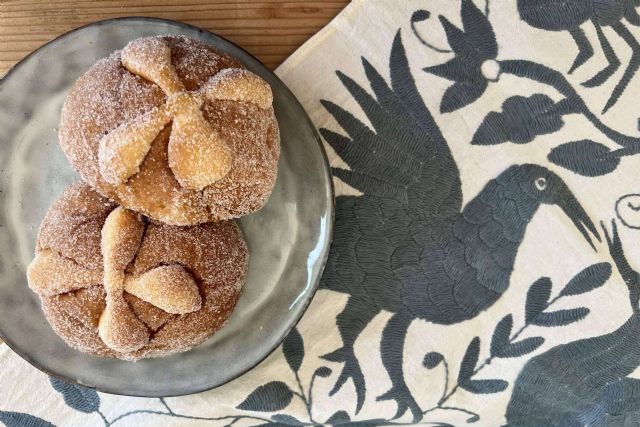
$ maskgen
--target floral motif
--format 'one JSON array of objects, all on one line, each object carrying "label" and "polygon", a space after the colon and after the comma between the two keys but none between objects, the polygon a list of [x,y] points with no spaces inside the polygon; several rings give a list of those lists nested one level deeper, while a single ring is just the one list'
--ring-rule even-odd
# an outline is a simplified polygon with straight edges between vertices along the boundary
[{"label": "floral motif", "polygon": [[455,56],[445,63],[424,68],[426,72],[445,78],[455,82],[444,93],[440,106],[440,112],[445,113],[454,111],[473,103],[485,92],[489,81],[497,81],[499,74],[499,68],[495,60],[498,52],[498,48],[494,32],[488,19],[475,5],[472,0],[463,0],[461,10],[462,20],[464,31],[454,25],[444,16],[438,17],[444,30],[449,44]]}]

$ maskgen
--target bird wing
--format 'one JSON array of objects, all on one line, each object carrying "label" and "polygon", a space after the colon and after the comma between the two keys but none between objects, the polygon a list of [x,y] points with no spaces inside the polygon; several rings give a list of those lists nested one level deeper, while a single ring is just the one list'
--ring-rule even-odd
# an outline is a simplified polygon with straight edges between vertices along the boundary
[{"label": "bird wing", "polygon": [[433,220],[449,218],[460,212],[462,200],[459,172],[443,135],[423,101],[411,73],[399,30],[393,42],[389,65],[391,80],[391,87],[372,65],[363,57],[364,69],[375,98],[351,78],[338,71],[337,76],[360,106],[372,125],[371,129],[348,112],[330,101],[320,101],[349,136],[344,136],[326,129],[320,130],[326,140],[349,166],[351,170],[333,168],[335,176],[364,193],[364,197],[395,200],[407,206],[411,214],[429,222]]},{"label": "bird wing", "polygon": [[[422,98],[412,76],[399,30],[394,39],[390,56],[390,85],[364,57],[363,66],[373,95],[349,77],[338,71],[338,77],[366,115],[372,127],[367,126],[348,111],[329,101],[321,101],[324,106],[346,133],[346,136],[327,129],[319,129],[323,136],[350,169],[333,168],[334,175],[364,194],[357,197],[339,197],[337,201],[336,237],[325,276],[325,287],[354,295],[368,295],[372,304],[395,312],[403,306],[401,289],[407,275],[420,276],[419,257],[423,248],[451,235],[456,216],[460,213],[462,201],[461,183],[458,169],[444,138]],[[405,266],[403,274],[396,272]]]}]

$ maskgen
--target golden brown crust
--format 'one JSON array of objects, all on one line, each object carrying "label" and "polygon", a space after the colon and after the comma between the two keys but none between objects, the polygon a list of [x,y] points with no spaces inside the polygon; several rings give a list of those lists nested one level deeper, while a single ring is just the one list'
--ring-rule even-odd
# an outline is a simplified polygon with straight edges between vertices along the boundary
[{"label": "golden brown crust", "polygon": [[103,283],[106,293],[106,306],[99,319],[98,332],[104,343],[110,348],[120,353],[129,353],[140,349],[148,343],[150,334],[146,326],[135,314],[124,298],[126,274],[125,269],[134,259],[143,237],[145,228],[144,224],[137,214],[121,207],[117,207],[109,213],[101,229],[101,250],[103,261]]},{"label": "golden brown crust", "polygon": [[197,284],[191,275],[179,264],[159,266],[138,276],[129,276],[125,282],[125,291],[155,306],[168,313],[175,314],[183,314],[199,310],[201,307],[202,301]]},{"label": "golden brown crust", "polygon": [[[200,42],[182,37],[169,36],[156,39],[170,48],[172,67],[185,89],[193,92],[193,99],[199,103],[206,125],[190,114],[190,120],[177,119],[176,142],[169,146],[173,119],[148,146],[149,133],[153,135],[162,122],[174,113],[159,112],[152,125],[137,127],[147,132],[125,149],[121,140],[115,141],[106,136],[123,124],[134,122],[155,108],[166,109],[165,103],[180,89],[163,71],[147,76],[162,83],[167,93],[157,85],[123,68],[119,51],[99,61],[77,81],[68,96],[63,108],[59,134],[62,149],[82,178],[101,193],[128,208],[169,224],[184,225],[235,218],[253,212],[264,205],[275,183],[279,153],[279,132],[272,106],[270,89],[263,81],[247,71],[238,61]],[[192,152],[189,138],[178,138],[185,129],[195,129],[193,133],[212,136],[203,155],[214,159],[219,168],[207,170],[188,155]],[[100,141],[105,138],[103,145],[115,148],[100,155]],[[133,161],[121,167],[120,158],[131,156]],[[228,171],[224,165],[228,160],[232,167]],[[101,169],[100,158],[108,163]],[[130,60],[127,65],[138,71]],[[166,58],[166,52],[160,52],[160,57]],[[125,183],[119,183],[124,177],[129,177]]]},{"label": "golden brown crust", "polygon": [[[96,194],[84,184],[74,184],[66,190],[52,206],[41,226],[36,247],[36,257],[55,254],[50,263],[40,265],[42,275],[30,277],[30,286],[40,295],[44,312],[54,330],[71,346],[87,353],[130,360],[163,355],[186,350],[208,338],[225,323],[235,306],[245,279],[248,260],[246,244],[237,226],[232,222],[181,227],[152,222],[141,223],[142,231],[138,227],[138,218]],[[74,236],[79,245],[65,257],[61,255],[68,248],[66,236]],[[95,284],[96,270],[82,264],[87,260],[97,266],[104,283]],[[70,285],[60,285],[66,274],[78,279]],[[47,267],[54,270],[48,282],[44,273]],[[83,278],[86,273],[87,283],[79,289]],[[55,264],[56,260],[68,263]]]},{"label": "golden brown crust", "polygon": [[[40,226],[36,242],[36,252],[39,253],[48,248],[55,248],[63,257],[73,260],[89,269],[102,271],[102,259],[100,250],[101,234],[101,228],[108,214],[115,208],[116,204],[102,197],[85,184],[79,182],[73,184],[64,191],[52,205],[47,212]],[[77,250],[82,246],[83,250]]]}]

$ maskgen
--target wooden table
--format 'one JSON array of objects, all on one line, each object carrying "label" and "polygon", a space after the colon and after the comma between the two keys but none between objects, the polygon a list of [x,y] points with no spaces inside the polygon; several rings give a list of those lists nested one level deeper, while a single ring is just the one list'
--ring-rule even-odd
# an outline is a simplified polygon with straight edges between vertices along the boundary
[{"label": "wooden table", "polygon": [[94,21],[127,16],[147,16],[176,20],[201,27],[221,35],[246,49],[273,70],[311,36],[324,26],[346,6],[348,0],[313,1],[301,0],[172,0],[168,1],[152,0],[131,1],[121,0],[106,1],[84,0],[0,0],[0,76],[4,75],[11,67],[29,53],[48,41],[70,30]]},{"label": "wooden table", "polygon": [[246,49],[271,69],[275,68],[312,35],[324,26],[345,7],[349,0],[310,1],[304,0],[149,0],[128,1],[124,0],[101,1],[91,0],[0,0],[0,76],[26,55],[48,41],[70,30],[94,21],[126,16],[150,16],[180,21],[201,27],[221,35]]}]

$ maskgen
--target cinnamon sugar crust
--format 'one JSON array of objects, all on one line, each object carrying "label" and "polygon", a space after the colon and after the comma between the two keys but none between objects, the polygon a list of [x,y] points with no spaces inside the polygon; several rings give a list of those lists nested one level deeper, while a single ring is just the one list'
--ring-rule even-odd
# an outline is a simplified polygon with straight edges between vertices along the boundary
[{"label": "cinnamon sugar crust", "polygon": [[150,221],[116,205],[84,184],[76,183],[65,190],[49,210],[41,225],[36,244],[36,256],[28,271],[29,286],[40,296],[44,313],[55,332],[74,348],[91,354],[130,360],[160,356],[187,350],[207,339],[226,322],[234,308],[245,280],[248,263],[247,247],[240,231],[232,221],[181,227]]},{"label": "cinnamon sugar crust", "polygon": [[59,135],[62,149],[80,176],[100,193],[126,208],[167,224],[188,225],[236,218],[260,209],[269,197],[275,183],[280,146],[278,125],[273,110],[271,89],[263,80],[246,70],[239,61],[199,41],[179,36],[168,36],[135,40],[121,51],[99,61],[80,77],[68,95],[62,111]]}]

